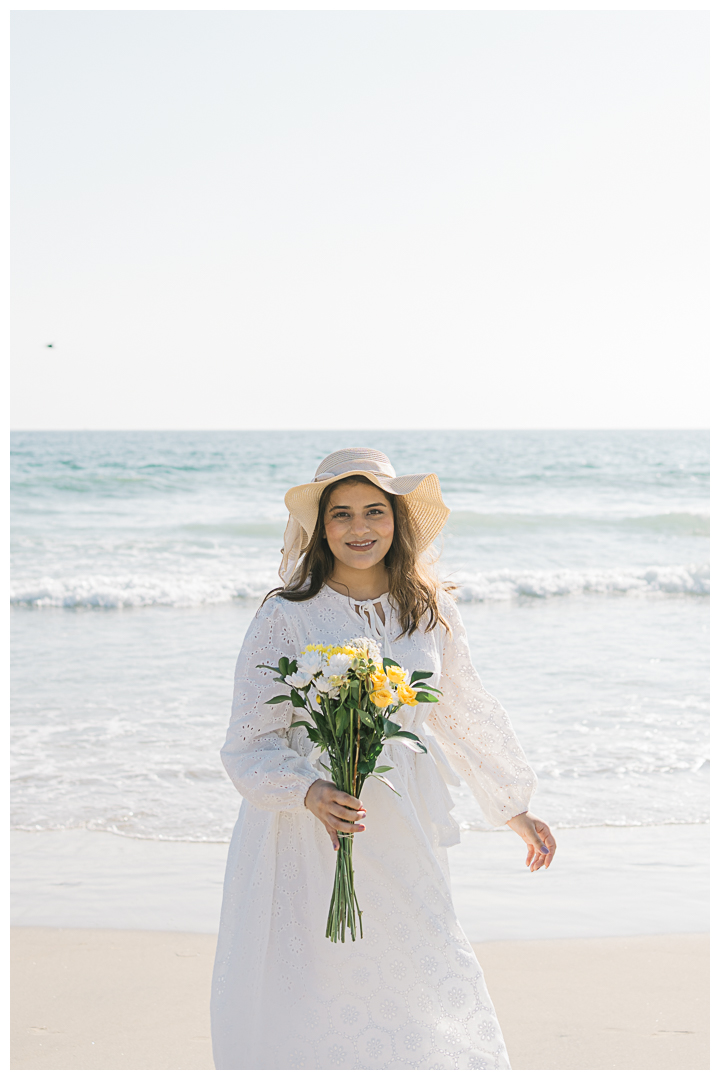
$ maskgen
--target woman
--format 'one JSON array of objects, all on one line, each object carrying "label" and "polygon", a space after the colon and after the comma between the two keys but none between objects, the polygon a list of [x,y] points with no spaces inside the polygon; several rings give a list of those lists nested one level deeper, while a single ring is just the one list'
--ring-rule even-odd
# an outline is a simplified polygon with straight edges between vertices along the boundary
[{"label": "woman", "polygon": [[[387,457],[375,450],[352,448],[330,455],[319,467],[313,483],[290,489],[285,500],[290,513],[280,571],[285,586],[267,597],[249,628],[238,660],[232,716],[221,758],[243,801],[230,846],[213,983],[212,1018],[215,1062],[218,1069],[506,1069],[511,1067],[479,964],[455,917],[450,891],[446,848],[460,841],[447,786],[465,778],[491,824],[508,824],[527,844],[526,863],[533,871],[550,864],[556,847],[548,826],[527,811],[536,783],[502,707],[485,692],[471,664],[465,632],[455,605],[422,558],[448,518],[435,474],[397,477]],[[416,755],[400,744],[388,744],[379,761],[392,765],[396,794],[370,777],[359,800],[337,790],[319,764],[303,728],[288,729],[295,718],[291,704],[265,705],[277,691],[270,672],[257,666],[299,653],[309,643],[337,644],[357,636],[376,637],[384,652],[406,669],[432,671],[442,694],[439,703],[404,707],[397,719],[420,736],[431,752]],[[364,938],[335,945],[324,937],[332,885],[338,829],[354,833],[355,886],[363,913]]]}]

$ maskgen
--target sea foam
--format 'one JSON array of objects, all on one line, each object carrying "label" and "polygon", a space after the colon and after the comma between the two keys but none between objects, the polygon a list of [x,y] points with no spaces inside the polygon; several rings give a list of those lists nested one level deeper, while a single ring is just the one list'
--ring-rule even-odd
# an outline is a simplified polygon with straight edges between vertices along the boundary
[{"label": "sea foam", "polygon": [[[255,573],[236,578],[195,575],[92,575],[72,577],[49,577],[17,582],[11,590],[11,604],[24,607],[104,608],[108,609],[161,606],[184,607],[260,599],[279,582],[270,574]],[[530,597],[538,599],[586,594],[631,596],[669,594],[696,596],[708,595],[710,590],[709,565],[690,565],[640,567],[638,568],[531,570],[502,569],[493,571],[459,573],[455,576],[458,586],[457,597],[460,602],[512,601]]]},{"label": "sea foam", "polygon": [[482,573],[465,574],[459,583],[458,598],[464,602],[513,600],[525,597],[542,598],[569,596],[582,594],[647,595],[667,594],[708,595],[710,590],[709,564],[692,565],[654,566],[642,568],[572,569],[521,571],[506,569]]}]

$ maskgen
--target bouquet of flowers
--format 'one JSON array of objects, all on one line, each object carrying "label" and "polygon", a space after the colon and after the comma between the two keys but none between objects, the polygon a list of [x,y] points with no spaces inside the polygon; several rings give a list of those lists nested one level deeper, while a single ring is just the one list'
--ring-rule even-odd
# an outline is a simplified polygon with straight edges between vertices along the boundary
[{"label": "bouquet of flowers", "polygon": [[[439,691],[426,684],[432,672],[414,671],[411,675],[390,658],[382,658],[376,642],[366,638],[356,638],[337,646],[309,645],[296,658],[281,657],[276,668],[266,663],[258,666],[277,672],[275,680],[288,686],[291,692],[271,698],[267,704],[291,701],[294,707],[305,711],[309,718],[294,722],[291,727],[304,727],[310,739],[320,751],[327,751],[330,763],[329,771],[335,786],[358,799],[366,778],[373,776],[399,794],[385,775],[393,767],[376,763],[385,743],[398,741],[416,753],[427,753],[426,748],[416,734],[404,730],[390,718],[401,707],[436,701]],[[354,942],[357,929],[362,937],[362,915],[355,892],[352,858],[352,834],[338,833],[339,844],[334,884],[325,936],[335,942],[344,941],[347,928]]]}]

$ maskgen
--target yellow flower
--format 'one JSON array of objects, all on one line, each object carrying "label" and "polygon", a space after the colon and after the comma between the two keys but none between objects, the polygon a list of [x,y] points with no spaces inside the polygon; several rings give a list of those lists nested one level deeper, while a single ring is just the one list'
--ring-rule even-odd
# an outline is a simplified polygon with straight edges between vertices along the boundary
[{"label": "yellow flower", "polygon": [[390,680],[392,682],[396,684],[405,683],[407,680],[407,672],[398,667],[391,667],[387,669],[387,676]]},{"label": "yellow flower", "polygon": [[388,689],[380,689],[370,695],[370,699],[378,708],[383,709],[393,704],[393,697],[391,693]]},{"label": "yellow flower", "polygon": [[388,680],[384,673],[380,671],[370,672],[370,678],[372,682],[374,691],[378,691],[385,688],[387,685]]},{"label": "yellow flower", "polygon": [[416,699],[416,691],[406,683],[398,684],[397,690],[399,701],[404,705],[414,706],[417,704]]}]

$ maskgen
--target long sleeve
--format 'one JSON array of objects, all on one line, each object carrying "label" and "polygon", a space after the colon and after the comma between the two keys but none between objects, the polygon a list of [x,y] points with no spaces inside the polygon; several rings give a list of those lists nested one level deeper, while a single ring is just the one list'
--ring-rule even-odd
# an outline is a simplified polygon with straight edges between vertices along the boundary
[{"label": "long sleeve", "polygon": [[293,709],[290,701],[268,706],[267,700],[284,692],[282,686],[272,681],[275,673],[257,667],[258,663],[276,665],[280,656],[296,654],[298,644],[279,602],[270,600],[258,611],[247,632],[237,661],[231,719],[221,757],[230,778],[240,794],[256,807],[270,811],[298,811],[304,809],[304,798],[311,784],[322,776],[307,759],[290,747],[287,736],[288,727],[293,721]]},{"label": "long sleeve", "polygon": [[465,629],[455,604],[448,599],[443,605],[443,614],[451,627],[451,633],[446,633],[443,654],[442,672],[439,687],[443,693],[426,723],[438,738],[453,767],[468,784],[488,821],[494,825],[502,825],[516,815],[528,810],[530,799],[537,787],[537,780],[518,742],[507,714],[499,702],[486,692],[472,663]]}]

